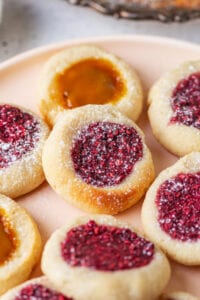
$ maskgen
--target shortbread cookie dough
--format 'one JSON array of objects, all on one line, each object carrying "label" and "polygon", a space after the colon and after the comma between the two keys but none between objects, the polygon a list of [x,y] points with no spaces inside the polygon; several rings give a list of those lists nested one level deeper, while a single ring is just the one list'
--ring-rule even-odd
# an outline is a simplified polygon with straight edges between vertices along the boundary
[{"label": "shortbread cookie dough", "polygon": [[200,71],[200,61],[193,62],[188,62],[183,64],[162,77],[159,81],[155,83],[150,92],[149,97],[149,104],[150,104],[148,113],[153,132],[158,141],[171,152],[179,156],[182,156],[193,151],[200,151]]},{"label": "shortbread cookie dough", "polygon": [[47,125],[36,115],[30,111],[24,108],[11,104],[0,104],[0,193],[1,193],[14,198],[29,192],[39,186],[45,179],[42,167],[42,152],[44,144],[49,132]]},{"label": "shortbread cookie dough", "polygon": [[55,126],[48,139],[45,145],[43,155],[43,165],[46,177],[51,187],[68,202],[84,210],[95,213],[116,214],[128,208],[137,202],[144,194],[154,177],[154,168],[150,152],[145,144],[144,135],[134,122],[129,119],[116,110],[108,106],[102,106],[88,105],[65,113]]},{"label": "shortbread cookie dough", "polygon": [[0,294],[4,293],[9,289],[22,282],[27,279],[32,270],[33,267],[37,262],[39,258],[41,250],[41,240],[39,232],[36,225],[27,212],[12,200],[4,195],[0,195],[0,265]]},{"label": "shortbread cookie dough", "polygon": [[195,296],[188,293],[182,292],[174,292],[172,293],[165,294],[159,299],[162,300],[200,300],[200,298]]},{"label": "shortbread cookie dough", "polygon": [[146,235],[166,252],[171,257],[175,260],[186,265],[200,265],[200,220],[199,216],[200,208],[200,152],[194,152],[182,158],[171,167],[160,173],[148,191],[142,207],[142,221]]},{"label": "shortbread cookie dough", "polygon": [[62,293],[74,297],[78,300],[128,300],[135,299],[139,300],[148,299],[155,299],[162,291],[167,283],[170,276],[170,266],[165,256],[152,243],[141,236],[129,225],[121,222],[110,216],[101,215],[89,216],[76,220],[74,224],[68,225],[59,229],[51,236],[44,249],[42,260],[42,270]]},{"label": "shortbread cookie dough", "polygon": [[69,297],[64,296],[63,294],[56,290],[56,289],[50,281],[44,276],[43,277],[39,277],[28,281],[12,289],[3,295],[0,299],[3,300],[76,300]]},{"label": "shortbread cookie dough", "polygon": [[41,79],[39,93],[40,101],[40,110],[45,119],[50,125],[54,125],[59,114],[64,111],[88,104],[105,105],[109,104],[114,106],[131,119],[137,121],[142,109],[143,93],[140,81],[136,73],[126,62],[114,55],[94,45],[81,45],[72,47],[56,54],[47,62]]}]

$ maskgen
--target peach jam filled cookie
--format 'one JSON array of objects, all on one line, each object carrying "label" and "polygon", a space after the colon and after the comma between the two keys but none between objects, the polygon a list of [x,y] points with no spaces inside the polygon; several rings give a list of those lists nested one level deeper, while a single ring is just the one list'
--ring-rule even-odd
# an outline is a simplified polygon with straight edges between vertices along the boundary
[{"label": "peach jam filled cookie", "polygon": [[136,73],[132,70],[130,66],[121,59],[112,54],[105,51],[97,46],[89,45],[83,45],[70,48],[56,54],[48,61],[44,70],[40,85],[40,109],[46,121],[51,125],[55,124],[58,114],[64,111],[88,104],[110,104],[135,121],[139,116],[142,109],[143,93],[140,81]]},{"label": "peach jam filled cookie", "polygon": [[1,300],[76,300],[69,297],[67,297],[58,291],[56,289],[53,285],[47,278],[43,276],[44,277],[39,277],[35,279],[30,280],[12,289],[0,297]]},{"label": "peach jam filled cookie", "polygon": [[42,259],[42,268],[44,272],[63,294],[69,295],[79,300],[128,300],[135,299],[140,300],[147,299],[149,300],[154,299],[161,293],[169,279],[170,273],[169,263],[163,254],[149,241],[142,237],[128,224],[119,222],[111,216],[99,215],[97,216],[90,216],[76,220],[74,224],[68,225],[57,230],[50,238],[45,247]]},{"label": "peach jam filled cookie", "polygon": [[150,152],[145,144],[143,134],[134,122],[109,106],[92,105],[88,105],[63,114],[63,115],[54,127],[45,145],[43,155],[43,165],[46,177],[51,186],[67,201],[84,210],[91,212],[100,213],[115,214],[128,208],[134,204],[141,198],[152,181],[154,177],[154,169]]},{"label": "peach jam filled cookie", "polygon": [[148,191],[142,208],[142,220],[145,232],[149,238],[162,248],[165,252],[175,260],[186,265],[200,265],[200,178],[200,152],[194,152],[182,158],[171,167],[161,172]]},{"label": "peach jam filled cookie", "polygon": [[177,155],[180,156],[187,154],[193,151],[200,151],[200,61],[192,62],[185,63],[161,78],[152,88],[150,92],[149,99],[150,106],[149,109],[149,118],[154,133],[156,137],[168,150]]},{"label": "peach jam filled cookie", "polygon": [[163,295],[160,299],[161,300],[200,300],[200,298],[195,296],[188,293],[182,292],[175,292],[171,293],[168,293]]},{"label": "peach jam filled cookie", "polygon": [[12,200],[6,196],[0,195],[0,294],[5,292],[12,287],[22,282],[27,279],[34,265],[35,265],[39,258],[41,250],[41,240],[39,232],[35,223],[23,208],[22,208]]},{"label": "peach jam filled cookie", "polygon": [[46,124],[36,115],[28,110],[18,106],[9,104],[0,104],[0,193],[4,194],[11,197],[16,197],[24,194],[34,189],[45,180],[42,168],[42,152],[45,140],[46,140],[49,130]]}]

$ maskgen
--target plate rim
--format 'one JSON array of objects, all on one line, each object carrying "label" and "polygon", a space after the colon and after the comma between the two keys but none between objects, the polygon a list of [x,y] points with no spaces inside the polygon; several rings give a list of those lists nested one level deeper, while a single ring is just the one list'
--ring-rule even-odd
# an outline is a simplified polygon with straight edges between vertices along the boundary
[{"label": "plate rim", "polygon": [[163,46],[165,45],[169,45],[181,48],[186,48],[194,50],[200,50],[200,45],[196,43],[190,42],[184,40],[180,40],[175,38],[171,38],[152,35],[120,35],[113,35],[93,37],[89,37],[70,39],[53,43],[45,44],[20,53],[13,56],[9,58],[4,61],[0,62],[0,72],[7,68],[13,65],[21,62],[37,55],[41,55],[49,51],[53,51],[57,49],[69,46],[75,46],[79,44],[87,43],[114,42],[133,42],[138,43],[146,42],[150,43],[159,44]]},{"label": "plate rim", "polygon": [[[61,48],[80,44],[89,42],[90,43],[95,42],[93,43],[119,42],[123,43],[123,41],[132,43],[133,46],[136,45],[140,46],[140,43],[145,43],[156,47],[157,46],[163,47],[167,46],[178,49],[183,49],[183,47],[185,51],[194,51],[199,53],[199,60],[200,58],[200,45],[192,43],[170,38],[154,36],[138,35],[115,35],[117,36],[95,37],[89,37],[85,38],[62,41],[58,42],[37,47],[14,56],[5,61],[0,64],[0,70],[4,76],[4,70],[5,72],[9,71],[8,78],[6,76],[5,81],[8,79],[14,67],[18,71],[18,66],[20,71],[20,64],[27,63],[30,59],[43,57],[47,52],[47,54],[51,51],[55,51]],[[35,215],[30,207],[29,207],[28,211],[35,219],[40,228],[41,225],[43,234],[46,228],[46,224],[44,228],[44,223],[40,223],[41,219],[38,219],[34,217]],[[187,290],[194,293],[194,289],[189,283]],[[125,219],[124,220],[122,214],[120,220],[123,220],[131,224],[130,220]],[[20,197],[20,204],[24,203],[25,199]],[[28,193],[25,197],[32,197]],[[32,192],[33,193],[37,192],[37,189]],[[14,75],[18,72],[14,72]],[[21,206],[25,207],[24,204]],[[23,203],[21,201],[23,199]],[[71,209],[70,212],[71,215]],[[179,287],[179,281],[178,284]]]}]

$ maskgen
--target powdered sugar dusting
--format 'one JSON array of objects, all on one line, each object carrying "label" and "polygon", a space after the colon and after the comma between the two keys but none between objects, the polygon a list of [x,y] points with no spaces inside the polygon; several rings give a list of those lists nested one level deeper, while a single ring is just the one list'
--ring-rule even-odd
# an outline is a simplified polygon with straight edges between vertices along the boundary
[{"label": "powdered sugar dusting", "polygon": [[157,193],[156,199],[156,203],[158,207],[158,220],[161,228],[168,234],[173,238],[183,241],[195,241],[200,239],[200,172],[192,174],[180,174],[170,179],[165,181],[160,187]]},{"label": "powdered sugar dusting", "polygon": [[19,108],[11,106],[12,105],[3,104],[5,105],[0,105],[0,167],[1,169],[6,167],[18,160],[33,149],[34,149],[36,143],[40,137],[40,124],[33,116],[26,112],[22,112]]},{"label": "powdered sugar dusting", "polygon": [[141,139],[136,130],[132,127],[116,123],[106,122],[95,122],[97,123],[92,123],[82,128],[82,130],[78,132],[77,137],[74,139],[72,147],[71,154],[75,170],[78,174],[85,182],[99,187],[106,186],[112,186],[121,183],[132,170],[136,162],[142,158],[143,154],[143,147]]},{"label": "powdered sugar dusting", "polygon": [[193,152],[192,154],[184,158],[187,158],[183,160],[183,163],[186,168],[192,172],[198,172],[196,171],[200,170],[200,153],[198,152]]},{"label": "powdered sugar dusting", "polygon": [[198,129],[200,129],[200,73],[194,73],[187,77],[187,78],[180,81],[174,90],[173,93],[171,100],[171,106],[173,111],[173,115],[170,120],[170,123],[181,123],[187,126],[192,126]]}]

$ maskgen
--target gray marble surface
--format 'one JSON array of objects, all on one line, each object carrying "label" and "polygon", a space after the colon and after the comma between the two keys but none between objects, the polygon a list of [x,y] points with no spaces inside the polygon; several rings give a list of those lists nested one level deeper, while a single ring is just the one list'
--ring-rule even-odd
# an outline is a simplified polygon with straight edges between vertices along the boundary
[{"label": "gray marble surface", "polygon": [[78,38],[126,34],[140,34],[162,36],[175,38],[200,44],[200,20],[191,21],[186,23],[163,24],[157,21],[137,21],[117,19],[113,17],[102,15],[85,7],[84,8],[68,4],[65,0],[4,0],[3,15],[0,31],[0,62],[12,56],[35,47],[60,41]]}]

